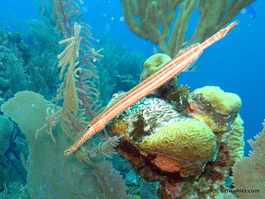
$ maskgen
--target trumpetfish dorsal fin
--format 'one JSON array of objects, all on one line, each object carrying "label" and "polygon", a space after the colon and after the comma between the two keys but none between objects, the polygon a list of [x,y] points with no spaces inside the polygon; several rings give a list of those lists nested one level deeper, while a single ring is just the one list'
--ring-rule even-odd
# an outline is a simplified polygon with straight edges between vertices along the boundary
[{"label": "trumpetfish dorsal fin", "polygon": [[181,56],[183,54],[187,51],[195,46],[199,46],[201,44],[199,43],[194,43],[196,44],[191,44],[193,45],[186,47],[188,48],[181,49],[176,56],[177,57]]}]

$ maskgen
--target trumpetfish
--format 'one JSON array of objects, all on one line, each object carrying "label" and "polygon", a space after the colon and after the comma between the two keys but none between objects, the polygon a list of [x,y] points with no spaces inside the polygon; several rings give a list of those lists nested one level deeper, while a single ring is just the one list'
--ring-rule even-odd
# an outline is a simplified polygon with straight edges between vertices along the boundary
[{"label": "trumpetfish", "polygon": [[104,129],[107,123],[123,112],[128,108],[170,80],[180,73],[184,71],[191,64],[202,54],[205,49],[224,37],[231,30],[238,24],[237,20],[226,27],[220,30],[215,34],[211,37],[201,43],[194,44],[178,53],[175,57],[159,70],[149,77],[130,90],[118,99],[90,122],[90,123],[87,127],[71,146],[66,150],[64,152],[65,155],[69,155],[73,153],[86,141],[94,135]]}]

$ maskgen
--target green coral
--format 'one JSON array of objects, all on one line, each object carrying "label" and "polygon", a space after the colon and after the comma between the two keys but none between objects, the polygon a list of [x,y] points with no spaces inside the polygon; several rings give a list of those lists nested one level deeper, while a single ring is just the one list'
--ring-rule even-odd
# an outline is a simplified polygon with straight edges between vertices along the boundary
[{"label": "green coral", "polygon": [[22,184],[19,182],[13,182],[9,184],[4,183],[4,189],[1,193],[0,191],[0,198],[3,199],[27,199],[31,198],[29,196],[28,188],[27,186]]},{"label": "green coral", "polygon": [[53,131],[56,142],[55,144],[48,134],[42,133],[39,134],[37,140],[35,134],[37,129],[41,128],[45,122],[46,112],[48,105],[46,100],[39,94],[29,91],[24,91],[16,94],[15,97],[6,102],[1,108],[5,115],[9,116],[15,121],[26,136],[29,143],[30,153],[28,169],[28,187],[31,198],[112,198],[110,197],[116,198],[119,194],[122,198],[126,198],[125,187],[121,178],[118,172],[113,170],[111,163],[104,162],[98,163],[92,168],[82,167],[74,157],[65,158],[63,154],[64,149],[68,147],[69,141],[60,127],[56,126]]},{"label": "green coral", "polygon": [[5,153],[9,146],[9,140],[12,133],[13,128],[13,124],[9,119],[9,118],[3,115],[0,115],[0,186],[2,185],[4,181],[8,179],[6,172],[7,169],[5,165]]}]

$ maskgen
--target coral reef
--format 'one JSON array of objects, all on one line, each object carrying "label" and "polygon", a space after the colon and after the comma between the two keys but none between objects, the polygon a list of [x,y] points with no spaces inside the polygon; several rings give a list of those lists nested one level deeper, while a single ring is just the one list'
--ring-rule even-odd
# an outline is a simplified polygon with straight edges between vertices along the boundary
[{"label": "coral reef", "polygon": [[219,87],[209,86],[205,86],[194,91],[189,95],[188,102],[190,106],[189,111],[194,118],[199,120],[205,123],[215,132],[224,132],[228,130],[231,122],[233,122],[237,116],[237,114],[240,109],[242,104],[240,98],[235,94],[222,91]]},{"label": "coral reef", "polygon": [[4,168],[5,155],[4,155],[7,150],[9,147],[9,140],[12,133],[13,127],[12,122],[8,119],[9,118],[3,115],[0,115],[0,184],[1,186],[4,182],[5,178],[5,166]]},{"label": "coral reef", "polygon": [[148,58],[144,63],[143,72],[142,70],[141,77],[141,81],[145,80],[157,71],[162,67],[168,62],[172,59],[168,56],[168,55],[160,53],[158,53]]},{"label": "coral reef", "polygon": [[233,123],[232,127],[229,132],[228,130],[229,135],[227,138],[226,142],[228,147],[228,150],[230,154],[230,159],[234,161],[237,160],[241,159],[244,155],[244,144],[245,146],[244,139],[244,132],[243,121],[239,115],[238,115],[234,122]]},{"label": "coral reef", "polygon": [[115,41],[108,39],[107,34],[102,36],[98,37],[97,42],[94,44],[95,48],[103,48],[104,55],[99,62],[95,63],[98,69],[98,74],[100,83],[98,87],[99,92],[105,94],[100,97],[100,101],[103,106],[106,106],[111,99],[113,94],[120,91],[126,91],[138,84],[139,78],[139,74],[141,70],[143,62],[145,61],[146,57],[144,54],[135,52],[129,52],[119,41]]},{"label": "coral reef", "polygon": [[24,167],[23,163],[25,163],[27,158],[29,154],[28,144],[26,140],[25,135],[21,132],[16,124],[4,115],[0,115],[0,130],[1,144],[0,151],[1,149],[0,164],[1,170],[0,174],[1,178],[0,183],[1,181],[0,190],[3,182],[8,183],[15,181],[19,181],[24,184],[27,180],[26,181],[27,172]]},{"label": "coral reef", "polygon": [[23,90],[31,90],[39,93],[43,95],[47,98],[50,98],[56,91],[57,84],[59,83],[57,76],[58,76],[57,63],[57,54],[59,48],[57,43],[58,41],[58,32],[51,30],[52,25],[41,22],[43,21],[33,20],[27,24],[27,34],[11,33],[6,34],[0,31],[0,52],[0,96],[4,102],[11,97],[17,92]]},{"label": "coral reef", "polygon": [[[121,114],[108,125],[109,132],[115,135],[123,136],[118,147],[118,152],[131,163],[136,172],[140,175],[147,181],[152,182],[157,181],[161,183],[158,189],[158,195],[163,198],[205,198],[209,197],[214,198],[222,197],[220,191],[226,187],[226,181],[231,174],[231,169],[236,160],[242,158],[244,145],[243,138],[243,122],[238,114],[241,104],[240,98],[236,94],[227,93],[216,87],[210,87],[211,92],[201,92],[209,88],[203,88],[193,91],[188,99],[190,106],[187,110],[180,113],[176,111],[174,106],[163,100],[156,98],[145,98],[138,102]],[[201,113],[207,113],[212,122],[208,124],[204,117],[197,117]],[[228,109],[222,108],[222,115],[220,112],[220,107],[224,107],[226,104]],[[116,95],[113,101],[118,98],[122,93]],[[230,117],[223,118],[223,114],[228,114]],[[231,105],[227,105],[228,98]],[[196,101],[196,112],[194,107]]]},{"label": "coral reef", "polygon": [[61,36],[59,31],[54,25],[53,19],[47,17],[43,17],[43,20],[30,20],[27,25],[26,29],[26,33],[23,34],[23,39],[30,47],[31,58],[28,63],[26,67],[26,72],[29,77],[29,90],[42,94],[46,99],[51,99],[55,94],[57,90],[58,85],[60,82],[58,78],[59,72],[57,67],[58,63],[57,55],[61,52],[63,48],[58,43]]},{"label": "coral reef", "polygon": [[[158,53],[154,55],[153,55],[147,59],[144,63],[143,68],[141,75],[140,81],[143,81],[152,75],[160,69],[172,59],[167,55],[162,53]],[[152,92],[152,95],[156,96],[160,96],[164,94],[162,93],[167,93],[169,89],[171,84],[173,84],[174,85],[177,81],[175,77],[174,79],[168,82],[164,85]]]},{"label": "coral reef", "polygon": [[[153,198],[157,189],[158,196],[165,199],[190,198],[234,198],[232,194],[219,192],[226,187],[226,182],[231,176],[232,165],[237,161],[234,170],[234,183],[236,187],[244,187],[240,183],[240,171],[248,172],[242,167],[258,171],[254,180],[263,180],[264,161],[263,132],[252,145],[255,150],[249,158],[243,158],[243,122],[238,113],[242,104],[240,98],[235,94],[224,92],[218,87],[209,86],[197,89],[190,94],[187,87],[179,88],[173,76],[185,69],[181,67],[166,67],[167,77],[156,75],[157,80],[149,88],[159,88],[156,84],[166,80],[169,82],[142,100],[149,92],[141,92],[142,96],[130,101],[138,92],[131,92],[128,98],[122,93],[115,94],[105,114],[99,116],[98,125],[93,133],[117,116],[107,127],[113,137],[109,137],[105,132],[84,143],[74,154],[77,159],[73,157],[64,158],[62,151],[69,145],[70,140],[75,140],[91,121],[89,128],[93,130],[93,120],[101,109],[101,105],[107,103],[113,92],[119,89],[126,90],[136,85],[134,78],[139,72],[134,68],[144,56],[125,53],[124,48],[115,43],[105,43],[105,58],[101,53],[103,45],[99,41],[97,48],[92,43],[91,27],[84,23],[79,5],[75,0],[51,0],[57,25],[64,39],[59,43],[67,45],[64,50],[56,44],[60,33],[55,30],[54,21],[45,10],[47,1],[43,1],[42,13],[49,17],[44,25],[41,21],[33,20],[29,23],[31,33],[26,39],[31,46],[32,50],[22,40],[20,35],[0,32],[0,103],[4,103],[1,109],[6,116],[0,115],[1,141],[0,150],[5,155],[0,157],[0,167],[5,166],[5,157],[12,167],[25,179],[13,162],[18,159],[28,172],[27,187],[20,184],[4,184],[5,177],[4,168],[0,172],[0,183],[4,185],[1,197],[12,198],[28,198],[28,191],[32,198],[128,198],[126,191],[135,198]],[[184,66],[195,60],[204,49],[223,36],[238,23],[235,22],[216,36],[210,37],[237,15],[242,8],[248,5],[255,0],[238,1],[184,0],[169,1],[147,0],[122,0],[127,24],[134,33],[158,45],[165,54],[157,54],[145,61],[141,82],[159,70],[173,57],[179,52],[179,57],[185,57],[173,64],[185,61]],[[130,162],[136,174],[122,164],[120,174],[105,157],[112,158],[116,148],[121,155]],[[185,39],[191,15],[199,11],[198,25],[190,39]],[[18,134],[13,135],[15,129],[7,116],[13,119],[26,136],[28,143]],[[57,97],[49,102],[44,99],[53,97],[58,84],[60,84]],[[194,45],[186,50],[180,51],[184,46],[207,40],[205,43]],[[29,145],[30,155],[21,149],[20,142],[24,142],[23,146]],[[142,91],[147,84],[141,84],[132,91]],[[115,102],[121,102],[111,111],[107,112]],[[58,56],[60,72],[57,68],[57,62],[55,55],[62,51]],[[142,99],[119,115],[126,107]],[[167,72],[175,68],[179,68],[173,73]],[[103,58],[103,62],[98,64],[99,58]],[[103,71],[99,75],[97,67]],[[17,92],[28,89],[32,91]],[[14,98],[7,100],[16,93]],[[145,189],[138,188],[145,185]]]},{"label": "coral reef", "polygon": [[208,126],[201,122],[197,120],[193,119],[189,119],[181,121],[177,121],[163,127],[155,134],[144,137],[140,145],[142,149],[156,153],[161,154],[172,157],[177,160],[182,161],[186,163],[195,163],[199,161],[203,161],[204,162],[213,159],[217,146],[217,142],[215,134],[211,130]]},{"label": "coral reef", "polygon": [[[59,17],[68,13],[68,18],[60,22],[61,28],[65,27],[70,28],[68,32],[61,31],[67,39],[60,42],[67,45],[66,49],[59,55],[60,61],[58,65],[62,67],[59,78],[63,79],[57,98],[51,102],[47,102],[42,96],[34,92],[26,91],[18,93],[1,107],[3,112],[14,120],[19,126],[26,136],[29,142],[30,155],[27,160],[29,164],[23,164],[29,173],[27,178],[29,193],[32,198],[79,198],[89,197],[98,198],[118,198],[116,197],[129,198],[125,192],[125,185],[118,171],[114,170],[111,163],[102,158],[105,161],[97,162],[92,162],[90,158],[97,158],[101,156],[110,157],[115,153],[114,149],[119,142],[119,137],[114,137],[110,138],[102,136],[96,141],[86,144],[76,155],[78,162],[74,157],[66,159],[63,155],[62,151],[68,144],[69,138],[73,139],[74,135],[81,131],[86,126],[86,121],[94,117],[97,111],[98,105],[95,100],[98,98],[99,93],[96,88],[97,78],[98,78],[96,68],[93,63],[100,57],[99,51],[95,51],[88,39],[91,39],[90,27],[86,26],[78,16],[79,11],[64,10],[65,7],[79,6],[73,1],[64,1],[63,5],[63,9],[59,8],[56,13]],[[50,56],[50,61],[54,62],[46,71],[50,71],[49,75],[55,74],[57,81],[50,81],[53,85],[58,83],[58,69],[53,67],[58,63],[53,59],[55,51],[52,50],[55,45],[50,46],[51,52],[46,50],[48,45],[55,42],[46,38],[45,34],[38,32],[35,27],[39,26],[42,30],[46,29],[37,21],[32,21],[32,31],[33,39],[32,46],[36,48],[35,39],[45,43],[39,46],[38,52],[28,65],[27,70],[23,71],[23,74],[28,74],[30,80],[26,87],[45,95],[49,99],[48,87],[42,75],[48,78],[43,69],[50,63],[46,61],[44,65],[42,60]],[[75,23],[76,20],[82,23],[82,26]],[[68,33],[74,37],[67,38]],[[61,4],[54,5],[57,9]],[[107,142],[101,141],[103,137]],[[54,86],[49,89],[54,91]],[[90,184],[90,188],[87,188],[87,184]],[[53,1],[55,4],[60,1]],[[42,133],[43,130],[48,134]],[[69,24],[69,20],[73,23]]]},{"label": "coral reef", "polygon": [[11,34],[12,33],[5,34],[0,30],[0,96],[3,102],[14,95],[13,94],[19,91],[23,90],[28,89],[28,83],[27,76],[25,73],[25,66],[28,61],[30,57],[28,46],[22,42],[21,36],[17,33]]},{"label": "coral reef", "polygon": [[[148,78],[130,90],[118,99],[91,121],[87,127],[75,141],[64,151],[65,155],[70,155],[77,151],[83,144],[85,142],[94,135],[104,129],[108,122],[109,122],[117,116],[122,113],[128,108],[154,91],[172,79],[177,75],[182,72],[190,66],[193,62],[197,60],[199,56],[203,53],[203,51],[214,43],[225,37],[227,33],[233,29],[239,22],[233,22],[202,43],[194,45],[188,48],[175,57],[163,67]],[[65,40],[73,42],[76,40],[73,38]]]},{"label": "coral reef", "polygon": [[[30,149],[30,153],[28,171],[28,187],[30,195],[33,198],[102,198],[117,198],[118,195],[123,198],[127,198],[123,181],[118,172],[112,169],[112,165],[108,162],[94,163],[96,164],[93,168],[84,167],[78,163],[75,157],[65,158],[62,152],[65,147],[69,144],[69,141],[62,131],[58,124],[53,132],[56,145],[48,134],[39,134],[36,140],[36,132],[43,124],[45,120],[48,103],[41,95],[30,91],[24,91],[17,94],[2,106],[2,110],[6,115],[10,117],[18,124],[20,128],[25,134],[28,140]],[[33,121],[30,123],[27,121]]]},{"label": "coral reef", "polygon": [[253,149],[254,150],[249,153],[249,157],[245,157],[239,160],[237,160],[233,168],[233,181],[235,189],[235,194],[241,199],[250,199],[263,198],[265,190],[264,188],[265,176],[265,156],[264,158],[265,150],[265,121],[263,124],[263,130],[259,134],[255,136],[255,140],[248,140],[248,141]]},{"label": "coral reef", "polygon": [[4,183],[4,189],[1,193],[0,191],[0,198],[3,199],[30,199],[27,186],[28,185],[24,185],[18,182],[14,182],[9,184]]}]

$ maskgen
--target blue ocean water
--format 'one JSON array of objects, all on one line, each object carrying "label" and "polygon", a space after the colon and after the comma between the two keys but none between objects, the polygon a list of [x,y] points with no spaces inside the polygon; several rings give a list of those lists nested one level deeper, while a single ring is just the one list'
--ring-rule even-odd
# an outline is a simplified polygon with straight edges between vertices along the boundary
[{"label": "blue ocean water", "polygon": [[[179,82],[184,85],[189,84],[191,91],[204,86],[218,86],[226,92],[236,93],[241,97],[243,105],[241,109],[240,114],[244,122],[245,132],[245,140],[253,139],[256,134],[262,130],[262,123],[265,118],[265,84],[264,79],[265,69],[264,52],[265,40],[264,36],[265,32],[265,25],[264,21],[265,17],[265,0],[258,0],[258,1],[242,11],[234,20],[240,20],[239,25],[232,30],[225,38],[208,48],[199,59],[197,63],[199,67],[198,71],[182,73]],[[127,26],[124,17],[120,0],[83,0],[83,4],[79,6],[83,14],[84,21],[92,27],[91,31],[96,42],[102,38],[102,34],[106,34],[110,40],[119,42],[123,49],[133,53],[143,54],[147,57],[153,55],[153,51],[154,47],[159,48],[148,41],[144,40],[132,33]],[[0,30],[6,33],[10,32],[13,33],[17,32],[24,34],[29,23],[33,20],[37,20],[42,21],[41,10],[41,0],[14,0],[12,1],[2,1],[0,8]],[[127,170],[123,173],[120,171],[134,185],[138,185],[139,176],[130,169],[129,175],[126,174]],[[39,189],[39,196],[45,197],[47,190],[41,186]],[[21,176],[26,184],[25,171],[22,172],[18,169],[17,173]],[[245,156],[252,149],[246,141],[245,152]],[[128,73],[133,71],[133,75],[140,72],[140,68],[132,68]],[[22,162],[18,156],[13,159],[20,160],[10,166],[14,169],[17,164]],[[11,154],[17,154],[12,149],[10,145]],[[11,156],[4,154],[9,158]],[[109,85],[102,85],[107,87]]]},{"label": "blue ocean water", "polygon": [[[264,74],[265,70],[264,53],[265,40],[264,36],[265,30],[265,22],[264,24],[265,15],[264,11],[265,5],[265,1],[259,0],[251,6],[255,12],[255,17],[253,17],[253,13],[243,12],[237,16],[236,20],[240,21],[239,25],[225,38],[207,49],[198,62],[200,69],[195,72],[188,72],[182,74],[180,82],[185,85],[188,84],[192,90],[207,85],[212,85],[221,87],[224,91],[236,93],[241,97],[243,104],[240,113],[244,121],[245,131],[245,140],[251,139],[255,135],[262,130],[262,122],[265,117],[265,91]],[[109,38],[120,41],[125,48],[131,51],[141,52],[152,56],[154,45],[134,35],[127,27],[124,18],[120,1],[114,0],[85,0],[81,7],[85,21],[93,27],[92,32],[95,39],[103,32],[106,32]],[[0,26],[1,30],[7,27],[7,31],[14,32],[19,30],[32,19],[41,19],[40,10],[35,1],[31,0],[23,1],[14,0],[12,1],[2,1],[0,9]],[[246,143],[246,152],[250,150],[250,146]]]}]

